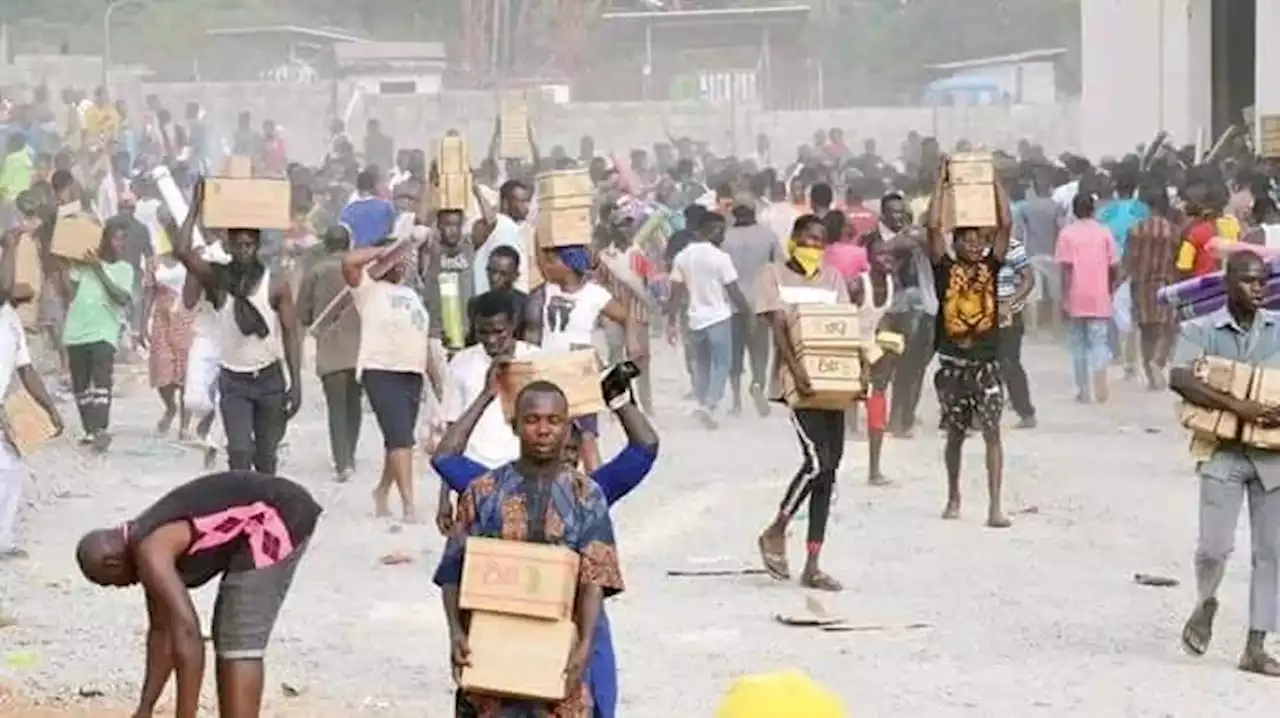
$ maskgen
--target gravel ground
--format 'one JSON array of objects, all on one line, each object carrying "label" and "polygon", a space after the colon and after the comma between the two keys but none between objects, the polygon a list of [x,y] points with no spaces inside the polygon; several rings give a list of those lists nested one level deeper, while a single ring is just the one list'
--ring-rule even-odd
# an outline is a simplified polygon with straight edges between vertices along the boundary
[{"label": "gravel ground", "polygon": [[[1178,631],[1193,598],[1190,563],[1195,534],[1195,486],[1168,396],[1117,382],[1111,406],[1089,407],[1072,403],[1066,353],[1057,347],[1029,346],[1026,351],[1042,419],[1038,430],[1007,434],[1007,503],[1016,525],[1006,532],[985,529],[981,442],[974,440],[966,453],[964,520],[944,524],[940,438],[931,431],[886,446],[885,469],[897,485],[878,490],[865,485],[865,443],[849,441],[824,567],[847,584],[845,593],[817,597],[826,610],[877,630],[833,634],[778,625],[772,615],[804,611],[808,592],[761,577],[669,578],[669,568],[755,567],[755,536],[772,514],[798,459],[794,437],[783,415],[729,420],[716,434],[700,429],[686,413],[680,364],[665,346],[656,371],[663,455],[653,476],[616,511],[627,592],[609,604],[620,655],[624,717],[709,716],[731,680],[744,673],[800,667],[839,693],[856,716],[1136,716],[1192,718],[1265,714],[1274,709],[1276,685],[1233,669],[1245,632],[1248,555],[1242,520],[1241,552],[1224,585],[1217,640],[1206,658],[1194,661],[1179,652]],[[372,518],[369,495],[378,467],[378,431],[367,420],[358,479],[342,487],[330,481],[320,388],[310,383],[303,415],[290,430],[283,473],[308,485],[328,510],[277,627],[268,664],[268,715],[449,716],[446,636],[436,591],[428,579],[443,542],[429,527],[402,527]],[[71,555],[80,531],[128,518],[169,487],[202,473],[198,456],[148,434],[158,412],[153,395],[135,378],[115,407],[117,441],[106,459],[86,456],[65,439],[33,459],[36,475],[24,523],[31,560],[0,565],[0,609],[17,623],[0,631],[0,678],[55,713],[23,713],[0,702],[0,715],[30,718],[109,717],[107,705],[129,706],[142,675],[145,613],[137,590],[99,590],[80,579]],[[1178,577],[1181,588],[1146,588],[1132,582],[1138,572]],[[382,566],[378,557],[401,550],[415,557],[412,565]],[[214,589],[197,594],[197,606],[208,620]],[[791,542],[793,567],[800,565],[802,523]],[[300,697],[284,698],[282,682],[301,689]],[[104,694],[92,701],[78,697],[82,690]],[[605,443],[616,448],[620,437],[611,429]],[[920,415],[935,416],[931,395]],[[430,506],[433,481],[422,482]]]}]

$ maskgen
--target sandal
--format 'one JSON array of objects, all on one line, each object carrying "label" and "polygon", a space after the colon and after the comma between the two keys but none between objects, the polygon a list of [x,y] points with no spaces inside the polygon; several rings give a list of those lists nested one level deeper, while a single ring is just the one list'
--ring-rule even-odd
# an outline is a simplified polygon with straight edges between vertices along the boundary
[{"label": "sandal", "polygon": [[1212,639],[1213,623],[1218,606],[1218,599],[1210,598],[1199,605],[1185,624],[1182,633],[1182,647],[1190,654],[1196,656],[1203,656],[1207,650]]},{"label": "sandal", "polygon": [[758,547],[765,570],[774,580],[785,581],[790,579],[790,573],[786,553],[773,552],[768,549],[764,534],[758,538]]},{"label": "sandal", "polygon": [[821,571],[816,571],[813,573],[807,573],[801,577],[800,584],[806,588],[831,592],[838,592],[843,590],[843,585],[838,581],[829,575]]},{"label": "sandal", "polygon": [[1258,653],[1246,654],[1240,659],[1239,668],[1244,671],[1271,677],[1280,677],[1280,663],[1269,655],[1264,652]]}]

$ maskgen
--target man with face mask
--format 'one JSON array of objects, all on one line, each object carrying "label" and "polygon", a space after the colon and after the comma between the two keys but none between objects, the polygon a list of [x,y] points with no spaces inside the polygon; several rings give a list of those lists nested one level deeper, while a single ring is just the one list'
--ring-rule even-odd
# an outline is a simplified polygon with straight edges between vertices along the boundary
[{"label": "man with face mask", "polygon": [[[799,581],[803,587],[827,591],[841,591],[841,583],[821,570],[819,561],[824,541],[837,470],[843,455],[846,425],[844,409],[791,408],[791,417],[802,451],[802,464],[787,488],[774,518],[758,538],[758,546],[765,569],[775,580],[789,580],[791,576],[786,553],[786,532],[791,521],[808,498],[807,559]],[[848,283],[839,272],[823,263],[826,229],[818,215],[802,215],[796,222],[789,245],[789,255],[786,261],[768,265],[758,278],[754,311],[771,325],[777,356],[769,390],[769,399],[785,402],[785,388],[791,387],[799,398],[811,397],[813,390],[807,371],[795,352],[786,315],[797,304],[849,304]]]},{"label": "man with face mask", "polygon": [[203,205],[204,181],[194,187],[191,210],[174,246],[174,254],[200,283],[217,312],[220,352],[220,398],[230,469],[275,473],[278,446],[284,435],[288,420],[298,412],[301,403],[300,342],[292,290],[285,279],[270,271],[258,256],[262,233],[257,229],[228,229],[224,248],[232,260],[224,265],[213,265],[192,248],[190,239]]}]

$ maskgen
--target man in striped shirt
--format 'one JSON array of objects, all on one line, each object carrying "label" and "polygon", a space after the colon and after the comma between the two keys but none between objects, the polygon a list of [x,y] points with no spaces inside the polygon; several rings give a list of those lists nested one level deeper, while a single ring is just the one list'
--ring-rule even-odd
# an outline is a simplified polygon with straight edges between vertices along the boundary
[{"label": "man in striped shirt", "polygon": [[1016,238],[1011,238],[1005,261],[997,276],[997,295],[1000,327],[999,352],[1001,373],[1012,407],[1020,418],[1017,428],[1034,428],[1036,424],[1036,412],[1031,400],[1028,378],[1020,358],[1025,330],[1023,311],[1035,284],[1035,278],[1024,243]]}]

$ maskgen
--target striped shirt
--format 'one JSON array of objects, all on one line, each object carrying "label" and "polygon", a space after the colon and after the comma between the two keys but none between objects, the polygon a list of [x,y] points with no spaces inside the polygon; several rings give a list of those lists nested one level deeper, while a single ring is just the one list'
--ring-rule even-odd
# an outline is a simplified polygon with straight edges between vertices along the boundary
[{"label": "striped shirt", "polygon": [[[1029,259],[1023,242],[1011,237],[1004,263],[997,276],[997,296],[1001,301],[1013,297],[1017,289],[1019,272],[1029,266]],[[1021,306],[1014,309],[1020,310]]]}]

